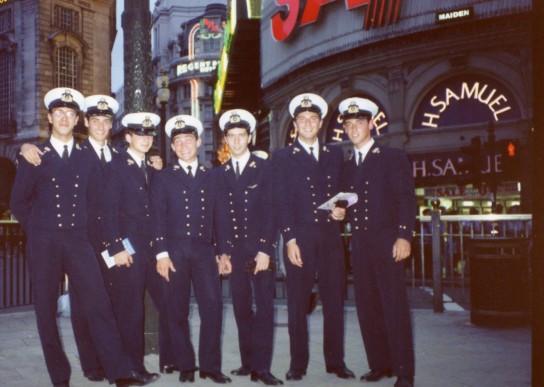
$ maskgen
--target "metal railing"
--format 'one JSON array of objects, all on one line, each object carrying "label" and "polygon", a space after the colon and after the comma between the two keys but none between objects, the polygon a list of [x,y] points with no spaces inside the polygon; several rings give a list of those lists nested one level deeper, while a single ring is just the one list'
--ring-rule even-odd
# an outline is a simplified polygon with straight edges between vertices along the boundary
[{"label": "metal railing", "polygon": [[25,244],[26,238],[22,229],[16,221],[5,220],[0,222],[0,252],[2,287],[1,301],[0,308],[12,307],[32,304],[32,295],[28,263],[25,253]]},{"label": "metal railing", "polygon": [[454,215],[447,215],[441,216],[439,211],[433,211],[431,216],[418,216],[418,224],[415,237],[412,245],[413,251],[413,256],[407,269],[407,280],[412,287],[422,287],[428,290],[433,296],[433,307],[435,311],[442,311],[445,301],[459,304],[465,308],[470,308],[471,258],[469,252],[469,244],[476,239],[511,239],[527,245],[527,260],[529,259],[531,243],[532,214],[520,214]]},{"label": "metal railing", "polygon": [[[411,299],[425,297],[426,306],[432,304],[435,311],[443,310],[445,302],[459,305],[466,309],[470,307],[471,259],[467,251],[472,238],[512,238],[527,242],[530,252],[532,216],[523,214],[511,215],[440,215],[439,211],[433,211],[432,216],[420,216],[417,220],[416,233],[412,243],[412,256],[405,261],[406,281]],[[27,259],[25,255],[25,236],[17,221],[0,221],[0,252],[2,288],[0,308],[4,308],[32,304],[31,285]],[[286,295],[282,257],[282,247],[280,243],[277,250],[277,278],[275,299],[285,299]],[[352,277],[349,270],[350,264],[349,248],[350,236],[347,232],[344,236],[347,271],[346,299],[352,302]],[[230,297],[230,289],[226,278],[222,280],[224,297]],[[62,291],[62,284],[59,288],[59,295]]]}]

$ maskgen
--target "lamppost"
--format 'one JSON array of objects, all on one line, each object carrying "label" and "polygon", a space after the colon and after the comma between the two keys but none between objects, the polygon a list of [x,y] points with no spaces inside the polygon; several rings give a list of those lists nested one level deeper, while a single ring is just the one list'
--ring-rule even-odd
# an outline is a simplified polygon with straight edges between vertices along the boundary
[{"label": "lamppost", "polygon": [[159,141],[160,155],[165,165],[167,165],[166,152],[166,135],[164,130],[166,122],[166,105],[168,104],[170,97],[170,91],[168,87],[169,79],[167,73],[162,69],[160,73],[156,80],[157,89],[156,104],[159,109],[160,113],[161,125],[162,129],[159,134]]}]

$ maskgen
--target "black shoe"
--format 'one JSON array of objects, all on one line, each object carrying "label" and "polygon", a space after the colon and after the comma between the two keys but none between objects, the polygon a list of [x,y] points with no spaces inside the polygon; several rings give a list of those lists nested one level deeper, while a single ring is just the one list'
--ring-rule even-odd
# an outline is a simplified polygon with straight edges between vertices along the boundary
[{"label": "black shoe", "polygon": [[361,376],[360,380],[363,381],[371,382],[378,381],[384,377],[388,377],[388,378],[392,377],[392,371],[391,369],[383,370],[375,369],[377,370],[372,370],[369,372]]},{"label": "black shoe", "polygon": [[355,378],[355,376],[353,372],[346,367],[345,366],[343,367],[326,367],[326,372],[329,373],[333,373],[337,375],[337,377],[344,379],[348,379]]},{"label": "black shoe", "polygon": [[56,383],[55,382],[54,387],[69,387],[69,381],[64,381],[62,382]]},{"label": "black shoe", "polygon": [[90,381],[94,382],[98,382],[102,381],[106,378],[105,377],[103,369],[99,368],[86,372],[84,372],[84,376]]},{"label": "black shoe", "polygon": [[233,375],[240,376],[246,376],[251,374],[251,370],[249,368],[243,366],[231,371],[232,376]]},{"label": "black shoe", "polygon": [[398,376],[396,381],[394,385],[394,387],[413,387],[414,385],[414,381],[413,377],[402,376]]},{"label": "black shoe", "polygon": [[193,383],[195,380],[194,373],[195,375],[195,370],[191,370],[187,371],[184,371],[180,372],[179,380],[181,383],[185,383],[188,382]]},{"label": "black shoe", "polygon": [[200,374],[200,378],[204,379],[208,378],[212,380],[212,381],[216,383],[221,384],[231,383],[233,381],[232,380],[221,372],[219,371],[214,372],[200,371],[199,374]]},{"label": "black shoe", "polygon": [[124,377],[120,378],[115,381],[116,387],[139,386],[143,386],[154,382],[159,379],[160,375],[156,373],[150,373],[146,371],[141,373],[134,370],[132,370]]},{"label": "black shoe", "polygon": [[302,370],[290,369],[286,374],[286,378],[289,382],[290,380],[294,381],[298,381],[303,379],[302,378],[305,374],[306,376],[306,370]]},{"label": "black shoe", "polygon": [[175,371],[179,371],[179,367],[173,364],[169,364],[165,365],[160,368],[160,372],[164,374],[171,374]]},{"label": "black shoe", "polygon": [[259,372],[251,371],[251,381],[256,382],[261,382],[266,385],[283,385],[283,381],[275,377],[268,371]]}]

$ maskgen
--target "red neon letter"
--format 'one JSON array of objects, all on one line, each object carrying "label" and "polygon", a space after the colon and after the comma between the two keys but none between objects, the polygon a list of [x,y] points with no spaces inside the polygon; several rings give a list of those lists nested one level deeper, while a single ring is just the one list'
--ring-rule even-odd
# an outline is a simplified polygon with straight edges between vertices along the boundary
[{"label": "red neon letter", "polygon": [[278,11],[271,17],[271,21],[272,35],[276,41],[283,41],[291,34],[295,27],[300,7],[300,0],[274,0],[278,6],[287,6],[287,15],[284,20],[282,16],[282,11]]},{"label": "red neon letter", "polygon": [[324,4],[330,3],[337,0],[308,0],[305,7],[303,14],[300,21],[300,27],[317,21],[318,16],[321,6],[326,5]]}]

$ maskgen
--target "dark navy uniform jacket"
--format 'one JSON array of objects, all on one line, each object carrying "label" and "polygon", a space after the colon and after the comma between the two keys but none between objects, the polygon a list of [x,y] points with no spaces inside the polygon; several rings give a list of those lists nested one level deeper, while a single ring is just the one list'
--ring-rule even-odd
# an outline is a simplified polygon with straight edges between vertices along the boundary
[{"label": "dark navy uniform jacket", "polygon": [[406,154],[403,150],[374,143],[365,157],[362,168],[356,165],[355,158],[351,157],[345,162],[342,175],[342,190],[358,193],[358,202],[348,209],[351,231],[354,238],[360,235],[380,235],[384,233],[411,241],[417,211],[414,185],[410,165]]},{"label": "dark navy uniform jacket", "polygon": [[64,163],[49,141],[38,147],[43,153],[41,165],[37,167],[23,160],[19,164],[15,182],[11,197],[10,208],[23,228],[27,231],[31,228],[68,230],[73,229],[86,229],[90,221],[98,216],[99,202],[99,197],[101,186],[100,166],[97,158],[75,143],[70,155],[70,163]]},{"label": "dark navy uniform jacket", "polygon": [[256,255],[259,251],[273,257],[275,246],[275,232],[273,200],[273,176],[270,162],[254,155],[251,155],[238,181],[230,161],[219,167],[218,171],[226,190],[226,196],[222,198],[228,206],[228,226],[233,232],[233,243],[245,251]]},{"label": "dark navy uniform jacket", "polygon": [[109,253],[112,256],[124,250],[122,239],[134,235],[151,240],[151,215],[150,196],[147,188],[153,179],[156,171],[152,168],[147,168],[148,180],[147,184],[144,174],[137,163],[126,150],[121,150],[118,157],[113,158],[104,168],[103,207],[102,221],[103,233]]},{"label": "dark navy uniform jacket", "polygon": [[[99,213],[99,216],[92,219],[90,219],[89,228],[89,236],[92,244],[96,251],[99,253],[105,249],[104,243],[104,239],[102,235],[102,222],[101,222],[103,214]],[[82,150],[94,156],[94,158],[100,162],[99,157],[91,144],[88,138],[80,143]],[[107,146],[110,150],[111,156],[112,158],[110,162],[120,157],[120,153],[116,150],[118,149],[112,147],[108,144]]]},{"label": "dark navy uniform jacket", "polygon": [[316,225],[330,223],[329,211],[320,210],[316,208],[328,200],[339,192],[339,173],[343,160],[343,154],[341,148],[320,144],[319,161],[318,163],[311,159],[305,149],[296,140],[293,144],[274,153],[273,162],[276,166],[276,198],[279,202],[277,208],[279,212],[279,226],[286,243],[304,232],[303,228],[298,230],[297,225],[312,224]]},{"label": "dark navy uniform jacket", "polygon": [[231,233],[227,226],[227,215],[225,203],[225,196],[217,173],[199,164],[194,177],[190,177],[180,165],[176,163],[156,173],[152,186],[153,220],[153,251],[157,254],[168,250],[167,240],[172,238],[179,239],[190,239],[207,243],[215,243],[217,254],[230,254],[232,243]]}]

